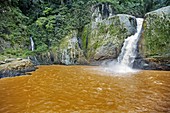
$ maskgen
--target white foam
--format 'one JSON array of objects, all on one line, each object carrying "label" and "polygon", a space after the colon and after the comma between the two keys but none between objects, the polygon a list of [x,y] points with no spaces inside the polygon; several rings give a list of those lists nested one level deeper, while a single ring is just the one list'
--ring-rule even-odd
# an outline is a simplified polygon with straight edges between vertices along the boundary
[{"label": "white foam", "polygon": [[139,71],[140,70],[133,69],[130,67],[126,65],[120,64],[118,62],[114,61],[111,62],[106,64],[102,64],[101,70],[105,71],[103,72],[114,73],[121,74],[134,73]]}]

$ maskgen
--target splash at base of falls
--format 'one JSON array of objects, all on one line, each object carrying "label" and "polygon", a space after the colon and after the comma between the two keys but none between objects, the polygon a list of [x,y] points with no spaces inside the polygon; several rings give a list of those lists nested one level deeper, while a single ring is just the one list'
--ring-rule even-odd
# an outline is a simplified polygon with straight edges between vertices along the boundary
[{"label": "splash at base of falls", "polygon": [[101,66],[102,69],[101,70],[107,73],[114,73],[121,74],[134,73],[139,72],[139,70],[133,69],[130,67],[126,65],[121,64],[119,63],[115,60],[116,61],[112,61],[108,63],[103,63]]}]

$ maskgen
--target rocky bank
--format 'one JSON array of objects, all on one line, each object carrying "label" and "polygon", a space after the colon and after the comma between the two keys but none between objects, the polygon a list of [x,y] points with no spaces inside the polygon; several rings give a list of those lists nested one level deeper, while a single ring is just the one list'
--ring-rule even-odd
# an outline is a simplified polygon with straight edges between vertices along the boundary
[{"label": "rocky bank", "polygon": [[12,59],[6,59],[5,61],[1,61],[0,64],[1,62],[0,69],[0,78],[9,77],[23,75],[27,72],[33,71],[37,68],[35,66],[31,61],[32,60],[26,59],[19,59],[21,58],[16,59],[10,58]]}]

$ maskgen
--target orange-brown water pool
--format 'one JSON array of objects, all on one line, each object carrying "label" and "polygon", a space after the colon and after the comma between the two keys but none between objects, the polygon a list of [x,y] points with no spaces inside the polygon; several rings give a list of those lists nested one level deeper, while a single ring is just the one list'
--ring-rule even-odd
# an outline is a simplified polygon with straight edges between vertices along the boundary
[{"label": "orange-brown water pool", "polygon": [[102,72],[100,67],[98,72],[98,67],[88,66],[68,66],[54,65],[52,66],[39,66],[39,69],[32,73],[32,75],[15,77],[11,78],[6,78],[0,79],[0,113],[120,113],[124,112],[135,113],[165,113],[170,112],[170,71],[140,71],[136,73],[126,74],[120,74],[108,73]]}]

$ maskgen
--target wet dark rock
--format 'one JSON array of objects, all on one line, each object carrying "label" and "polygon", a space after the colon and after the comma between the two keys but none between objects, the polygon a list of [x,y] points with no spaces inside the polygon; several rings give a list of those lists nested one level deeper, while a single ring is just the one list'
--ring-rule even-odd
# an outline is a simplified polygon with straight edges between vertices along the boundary
[{"label": "wet dark rock", "polygon": [[36,69],[35,65],[31,62],[31,60],[26,59],[22,59],[21,61],[21,58],[18,62],[18,60],[14,60],[10,62],[3,64],[0,65],[0,78],[9,77],[24,75],[25,75],[26,71],[27,72],[35,71]]},{"label": "wet dark rock", "polygon": [[167,62],[166,58],[165,60],[161,60],[157,58],[145,58],[139,57],[137,58],[136,58],[134,63],[133,68],[138,69],[153,70],[161,70],[170,71],[170,66],[169,62]]},{"label": "wet dark rock", "polygon": [[90,62],[90,65],[95,66],[100,66],[98,65],[103,66],[109,66],[110,62],[115,61],[116,63],[116,60],[110,59],[105,59],[103,60],[96,60],[98,61],[94,60]]}]

